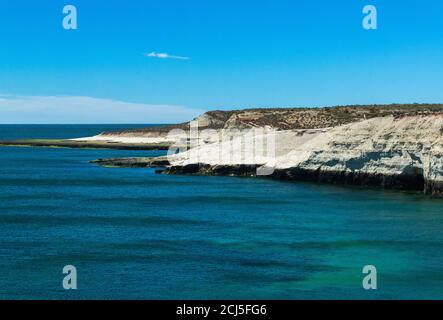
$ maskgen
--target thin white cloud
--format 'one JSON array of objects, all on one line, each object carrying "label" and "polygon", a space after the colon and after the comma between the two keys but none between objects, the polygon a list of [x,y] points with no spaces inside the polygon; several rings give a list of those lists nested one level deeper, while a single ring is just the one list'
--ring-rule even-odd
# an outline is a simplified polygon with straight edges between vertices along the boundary
[{"label": "thin white cloud", "polygon": [[184,56],[171,55],[167,53],[162,53],[152,52],[150,53],[146,53],[144,54],[146,57],[164,59],[169,59],[184,60],[188,60],[191,58]]},{"label": "thin white cloud", "polygon": [[205,111],[178,105],[166,105],[134,103],[108,99],[104,99],[82,96],[22,96],[0,95],[0,124],[98,124],[121,123],[175,123],[187,121],[195,117]]}]

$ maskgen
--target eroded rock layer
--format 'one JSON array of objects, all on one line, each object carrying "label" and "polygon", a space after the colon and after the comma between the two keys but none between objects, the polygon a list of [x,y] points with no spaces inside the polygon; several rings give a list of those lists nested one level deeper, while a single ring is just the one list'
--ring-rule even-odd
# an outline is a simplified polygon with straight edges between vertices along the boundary
[{"label": "eroded rock layer", "polygon": [[[322,182],[374,186],[411,190],[422,190],[428,194],[441,195],[443,190],[443,114],[416,114],[411,115],[379,117],[352,123],[313,133],[299,130],[279,131],[276,135],[275,150],[272,154],[248,155],[243,149],[247,147],[244,137],[239,136],[228,143],[235,146],[231,151],[242,155],[234,160],[229,157],[219,159],[213,155],[224,151],[223,142],[201,146],[171,158],[171,167],[166,171],[173,173],[221,174],[230,175],[255,175],[257,167],[269,167],[269,176],[282,179],[307,180]],[[304,137],[309,134],[309,138]]]}]

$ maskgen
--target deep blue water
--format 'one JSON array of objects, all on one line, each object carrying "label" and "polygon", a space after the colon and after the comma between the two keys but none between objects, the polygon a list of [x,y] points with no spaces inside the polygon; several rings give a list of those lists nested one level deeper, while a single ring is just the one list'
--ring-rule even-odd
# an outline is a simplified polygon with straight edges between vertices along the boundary
[{"label": "deep blue water", "polygon": [[[41,299],[113,298],[118,299],[200,298],[245,299],[354,299],[443,298],[443,201],[418,194],[246,178],[156,175],[152,169],[114,169],[98,167],[88,162],[93,159],[106,157],[151,156],[162,152],[0,147],[0,298]],[[0,126],[0,139],[27,138],[65,138],[91,135],[106,130],[127,126]],[[62,267],[75,264],[78,272],[78,291],[65,291],[62,287]],[[367,291],[362,288],[363,265],[376,265],[378,273],[378,290]]]}]

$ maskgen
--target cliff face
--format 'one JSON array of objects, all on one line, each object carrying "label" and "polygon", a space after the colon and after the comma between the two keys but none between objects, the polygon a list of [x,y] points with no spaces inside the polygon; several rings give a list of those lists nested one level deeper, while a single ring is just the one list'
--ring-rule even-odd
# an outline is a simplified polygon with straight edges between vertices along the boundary
[{"label": "cliff face", "polygon": [[[192,120],[198,124],[198,130],[211,129],[216,131],[243,130],[268,127],[280,131],[311,130],[337,127],[362,121],[377,118],[392,116],[396,118],[407,116],[434,115],[443,113],[443,104],[394,104],[390,105],[373,105],[329,107],[323,108],[296,108],[250,109],[226,111],[210,111]],[[97,142],[130,144],[131,143],[172,145],[178,142],[187,140],[190,127],[190,122],[180,124],[157,126],[119,131],[105,132],[97,136],[75,139],[80,142]],[[175,129],[181,129],[173,134],[169,133]],[[208,137],[207,140],[214,141],[213,137]]]},{"label": "cliff face", "polygon": [[288,169],[288,176],[296,177],[299,172],[312,172],[315,178],[321,181],[340,182],[353,184],[376,185],[387,187],[416,190],[421,189],[434,194],[440,192],[438,187],[443,180],[442,164],[441,160],[442,150],[443,115],[431,116],[409,116],[398,118],[391,117],[377,118],[336,128],[331,130],[312,144],[304,146],[302,152],[292,151],[286,156],[277,160],[278,169]]},{"label": "cliff face", "polygon": [[[254,175],[257,166],[272,168],[272,176],[284,179],[309,180],[324,182],[379,186],[390,188],[421,190],[433,194],[441,194],[443,189],[443,114],[422,114],[379,117],[322,130],[299,130],[277,131],[275,138],[275,154],[267,154],[260,149],[259,156],[250,156],[242,149],[247,146],[241,136],[231,141],[201,146],[185,153],[172,157],[170,172],[178,172],[216,174],[243,174]],[[227,157],[221,160],[213,155],[219,150],[226,150],[226,143],[234,145],[233,154],[242,154],[234,159]],[[263,137],[256,136],[255,139],[266,140],[266,132]]]}]

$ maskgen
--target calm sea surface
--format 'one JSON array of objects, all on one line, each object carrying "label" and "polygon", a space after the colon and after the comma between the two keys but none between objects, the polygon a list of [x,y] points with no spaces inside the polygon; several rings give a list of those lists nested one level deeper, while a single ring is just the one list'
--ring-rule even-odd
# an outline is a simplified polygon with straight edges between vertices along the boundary
[{"label": "calm sea surface", "polygon": [[[393,192],[248,178],[179,176],[156,175],[152,169],[114,169],[98,167],[88,162],[95,158],[162,155],[161,151],[96,150],[0,147],[0,299],[161,299],[215,298],[232,299],[337,299],[443,298],[443,201],[413,193]],[[138,126],[84,125],[68,126],[0,126],[0,139],[37,138],[65,138],[87,136],[106,130]],[[378,290],[366,291],[362,288],[362,268],[366,265],[375,265],[378,273]],[[64,265],[75,265],[78,273],[78,291],[65,291],[62,287]]]}]

